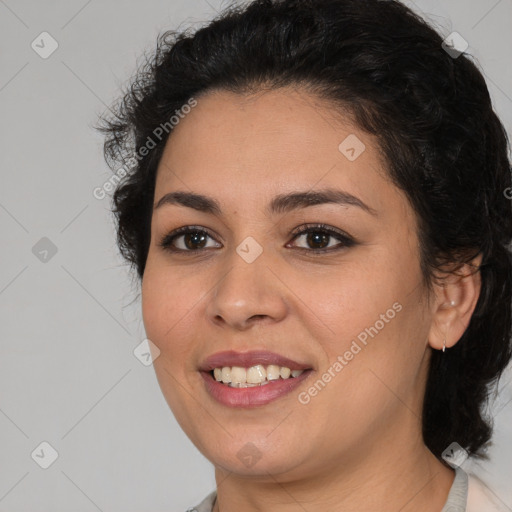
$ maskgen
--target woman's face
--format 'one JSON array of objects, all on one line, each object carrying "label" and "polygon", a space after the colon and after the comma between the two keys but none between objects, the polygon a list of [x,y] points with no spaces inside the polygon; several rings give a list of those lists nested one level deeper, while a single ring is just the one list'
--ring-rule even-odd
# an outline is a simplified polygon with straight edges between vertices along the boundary
[{"label": "woman's face", "polygon": [[[326,104],[305,92],[286,89],[248,96],[224,92],[207,93],[173,130],[158,168],[154,203],[172,192],[203,195],[218,204],[219,211],[207,211],[204,202],[166,198],[153,212],[150,247],[142,285],[143,317],[147,336],[161,351],[153,363],[161,389],[179,424],[197,447],[213,463],[237,474],[299,476],[356,463],[371,452],[401,449],[421,441],[421,411],[429,352],[427,348],[432,312],[427,303],[420,270],[417,228],[414,214],[404,194],[387,180],[375,139],[336,113]],[[269,384],[239,389],[215,380],[211,372],[201,371],[210,356],[228,351],[244,354],[253,351],[274,353],[262,358],[239,359],[239,367],[248,368],[260,363],[265,370],[281,356],[311,370],[285,380],[287,369],[271,367]],[[281,199],[289,194],[325,192],[338,192],[341,203]],[[191,225],[191,233],[178,235],[164,248],[158,245],[172,230]],[[218,359],[213,366],[222,367],[227,381],[231,360]],[[250,370],[250,380],[259,375],[260,367]],[[276,198],[281,198],[275,209],[270,207]],[[231,376],[237,379],[241,373],[236,369]]]}]

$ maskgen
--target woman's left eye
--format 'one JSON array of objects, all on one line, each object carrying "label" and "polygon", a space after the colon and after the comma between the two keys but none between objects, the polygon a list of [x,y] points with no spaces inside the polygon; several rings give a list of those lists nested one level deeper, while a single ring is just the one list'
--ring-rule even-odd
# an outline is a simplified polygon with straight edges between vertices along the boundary
[{"label": "woman's left eye", "polygon": [[[294,236],[292,241],[296,240],[301,237],[305,237],[305,242],[313,248],[298,247],[299,250],[308,252],[313,254],[340,250],[344,248],[352,247],[356,243],[354,239],[345,233],[334,228],[330,228],[323,224],[302,226],[291,233]],[[207,238],[215,239],[203,228],[192,226],[185,226],[165,235],[159,244],[160,247],[171,252],[192,253],[197,253],[206,249],[205,242]],[[338,239],[339,243],[332,246],[326,241],[333,238]],[[175,241],[182,239],[182,247],[176,247]],[[197,244],[202,246],[198,247],[193,247]]]},{"label": "woman's left eye", "polygon": [[[330,252],[355,245],[355,240],[345,233],[332,228],[330,228],[323,224],[319,224],[317,225],[309,225],[306,228],[292,234],[295,234],[293,241],[305,235],[305,242],[310,245],[322,245],[322,247],[315,247],[311,250],[306,248],[298,248],[306,251],[319,253],[326,252]],[[341,242],[333,246],[329,246],[329,243],[325,244],[326,240],[336,238]]]}]

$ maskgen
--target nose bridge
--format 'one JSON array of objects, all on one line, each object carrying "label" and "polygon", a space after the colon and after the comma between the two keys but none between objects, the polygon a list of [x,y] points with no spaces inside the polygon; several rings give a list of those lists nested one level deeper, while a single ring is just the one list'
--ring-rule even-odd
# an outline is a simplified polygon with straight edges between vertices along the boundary
[{"label": "nose bridge", "polygon": [[269,270],[270,255],[256,239],[250,236],[234,247],[226,260],[226,270],[216,284],[208,307],[211,318],[222,318],[225,322],[240,326],[244,324],[252,317],[271,316],[275,318],[284,312],[283,299],[277,286],[275,274]]},{"label": "nose bridge", "polygon": [[260,289],[267,279],[265,275],[267,260],[266,253],[261,245],[252,237],[249,237],[233,248],[228,256],[226,262],[226,266],[227,270],[222,278],[215,287],[215,297],[223,296],[223,300],[228,300],[232,303],[249,303],[260,295]]}]

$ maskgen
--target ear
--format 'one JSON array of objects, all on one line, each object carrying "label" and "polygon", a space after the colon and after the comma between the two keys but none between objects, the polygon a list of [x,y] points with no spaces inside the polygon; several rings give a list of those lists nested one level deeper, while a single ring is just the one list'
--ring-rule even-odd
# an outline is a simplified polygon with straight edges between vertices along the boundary
[{"label": "ear", "polygon": [[445,341],[447,349],[454,346],[463,335],[468,326],[479,297],[481,286],[480,266],[482,259],[481,254],[474,258],[471,262],[448,274],[442,282],[434,285],[436,297],[431,326],[428,339],[430,347],[441,350]]}]

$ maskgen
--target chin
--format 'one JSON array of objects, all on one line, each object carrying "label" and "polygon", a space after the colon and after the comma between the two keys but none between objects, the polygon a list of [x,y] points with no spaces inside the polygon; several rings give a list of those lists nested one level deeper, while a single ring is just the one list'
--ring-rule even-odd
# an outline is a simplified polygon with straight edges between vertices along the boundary
[{"label": "chin", "polygon": [[[305,455],[298,443],[295,448],[291,445],[284,445],[281,439],[268,439],[268,429],[262,429],[261,435],[244,433],[244,435],[230,437],[226,434],[224,442],[209,440],[202,440],[203,454],[213,465],[227,471],[246,476],[266,476],[287,473],[304,463]],[[199,448],[199,443],[195,445]]]},{"label": "chin", "polygon": [[230,450],[228,453],[212,452],[207,457],[213,465],[222,469],[242,476],[263,477],[276,476],[282,474],[289,473],[303,461],[295,461],[292,454],[280,452],[281,451],[265,452],[257,451],[250,447],[252,442],[248,441],[238,452]]}]

